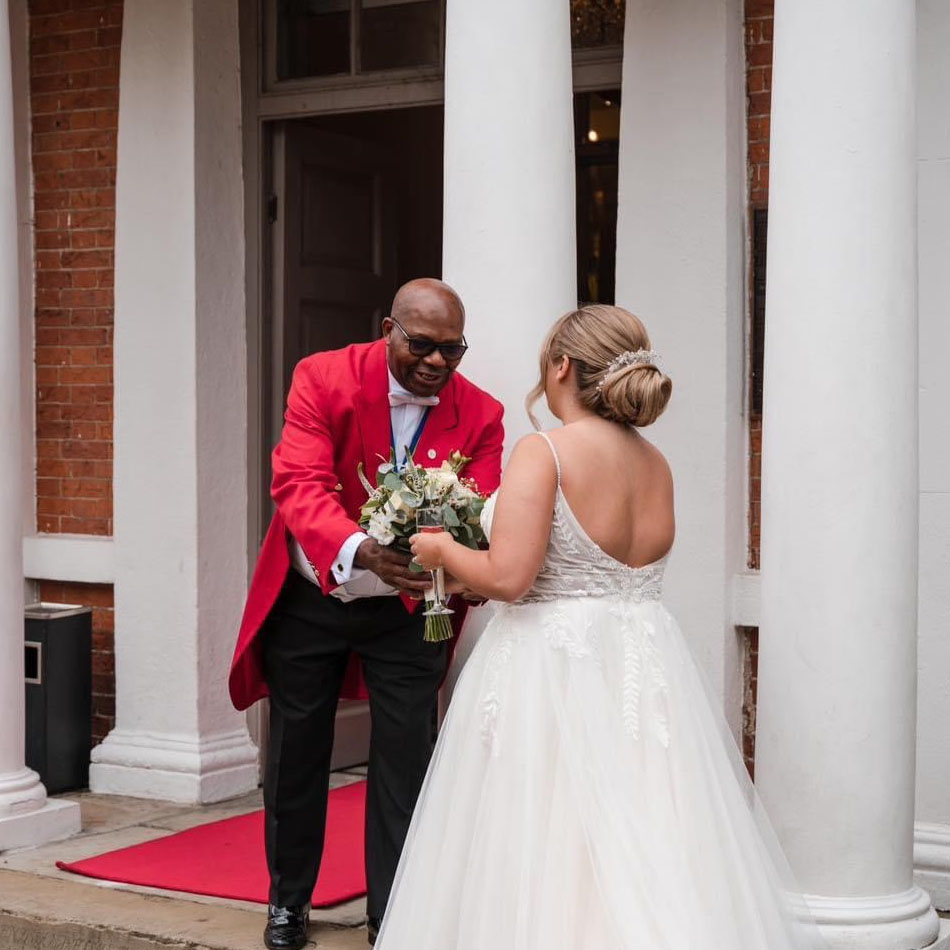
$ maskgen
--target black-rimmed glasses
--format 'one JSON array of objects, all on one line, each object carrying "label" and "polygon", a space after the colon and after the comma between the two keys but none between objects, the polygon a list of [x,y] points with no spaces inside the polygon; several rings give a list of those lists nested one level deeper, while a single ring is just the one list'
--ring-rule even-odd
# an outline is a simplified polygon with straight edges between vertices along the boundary
[{"label": "black-rimmed glasses", "polygon": [[461,343],[438,343],[424,337],[411,337],[395,318],[389,317],[405,338],[410,352],[414,356],[421,358],[428,356],[437,349],[446,362],[455,362],[461,359],[468,349],[468,345],[463,335]]}]

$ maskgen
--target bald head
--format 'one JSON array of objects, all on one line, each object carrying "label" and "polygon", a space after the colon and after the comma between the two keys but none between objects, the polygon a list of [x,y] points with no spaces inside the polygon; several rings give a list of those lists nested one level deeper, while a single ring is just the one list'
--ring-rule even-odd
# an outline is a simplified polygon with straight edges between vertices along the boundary
[{"label": "bald head", "polygon": [[464,307],[457,293],[447,284],[435,278],[419,278],[406,283],[398,290],[392,304],[391,315],[382,321],[382,330],[387,343],[389,368],[396,380],[408,390],[418,395],[434,395],[447,383],[464,353]]},{"label": "bald head", "polygon": [[419,278],[409,281],[400,287],[394,298],[391,310],[391,315],[402,323],[405,317],[409,317],[414,311],[439,309],[445,308],[454,312],[464,330],[465,313],[464,306],[458,294],[450,285],[436,278]]}]

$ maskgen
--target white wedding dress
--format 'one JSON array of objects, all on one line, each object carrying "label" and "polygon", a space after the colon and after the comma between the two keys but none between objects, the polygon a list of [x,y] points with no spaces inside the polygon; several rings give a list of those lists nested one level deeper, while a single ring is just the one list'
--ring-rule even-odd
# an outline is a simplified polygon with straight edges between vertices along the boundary
[{"label": "white wedding dress", "polygon": [[[575,518],[562,493],[559,486],[547,554],[532,590],[517,603],[501,606],[479,640],[458,681],[415,812],[376,950],[787,950],[820,946],[815,926],[796,919],[781,856],[721,715],[712,708],[681,631],[661,601],[665,559],[635,570],[611,558],[592,541]],[[485,519],[488,531],[493,505],[488,502]]]}]

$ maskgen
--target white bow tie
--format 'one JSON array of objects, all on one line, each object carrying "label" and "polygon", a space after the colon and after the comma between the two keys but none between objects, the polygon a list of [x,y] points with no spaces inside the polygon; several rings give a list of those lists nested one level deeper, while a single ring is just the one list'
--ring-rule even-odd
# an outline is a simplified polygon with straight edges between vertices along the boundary
[{"label": "white bow tie", "polygon": [[389,392],[388,397],[390,407],[396,407],[406,405],[431,406],[436,406],[440,404],[440,399],[437,395],[429,396],[419,396],[406,392]]}]

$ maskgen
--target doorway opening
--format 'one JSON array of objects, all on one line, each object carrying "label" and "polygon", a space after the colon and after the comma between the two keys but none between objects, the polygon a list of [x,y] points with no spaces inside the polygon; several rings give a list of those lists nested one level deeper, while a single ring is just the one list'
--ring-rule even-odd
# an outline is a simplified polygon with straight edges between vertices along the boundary
[{"label": "doorway opening", "polygon": [[[249,407],[248,452],[252,490],[248,508],[248,549],[252,564],[272,513],[269,490],[271,449],[280,436],[284,403],[295,364],[308,353],[376,338],[397,286],[415,276],[441,276],[443,111],[444,0],[240,0],[245,124]],[[616,144],[612,139],[611,97],[595,91],[617,89],[621,80],[623,0],[570,0],[577,154],[578,300],[613,302],[613,245],[616,220]],[[357,710],[341,707],[337,722],[337,747],[352,749],[335,757],[335,766],[361,761],[351,738],[359,733]],[[266,702],[249,712],[249,726],[263,753],[267,743]]]},{"label": "doorway opening", "polygon": [[[269,481],[269,451],[279,439],[284,405],[295,364],[310,353],[376,339],[396,289],[410,278],[441,275],[442,237],[442,106],[300,118],[272,124],[272,192],[269,204],[271,304],[265,325],[264,348],[269,357],[266,417],[268,429],[261,477]],[[262,533],[270,519],[269,506],[263,512]]]},{"label": "doorway opening", "polygon": [[[265,390],[266,452],[262,453],[260,473],[262,497],[268,497],[271,450],[280,437],[284,407],[294,367],[305,355],[378,338],[395,291],[402,283],[420,276],[441,276],[443,108],[439,105],[404,109],[295,118],[271,124],[271,194],[268,204],[269,239],[265,244],[270,263],[270,308],[264,327],[264,349],[269,363]],[[337,713],[332,768],[342,768],[367,761],[370,714],[367,703],[341,701]],[[262,537],[273,508],[266,504],[260,529]]]}]

